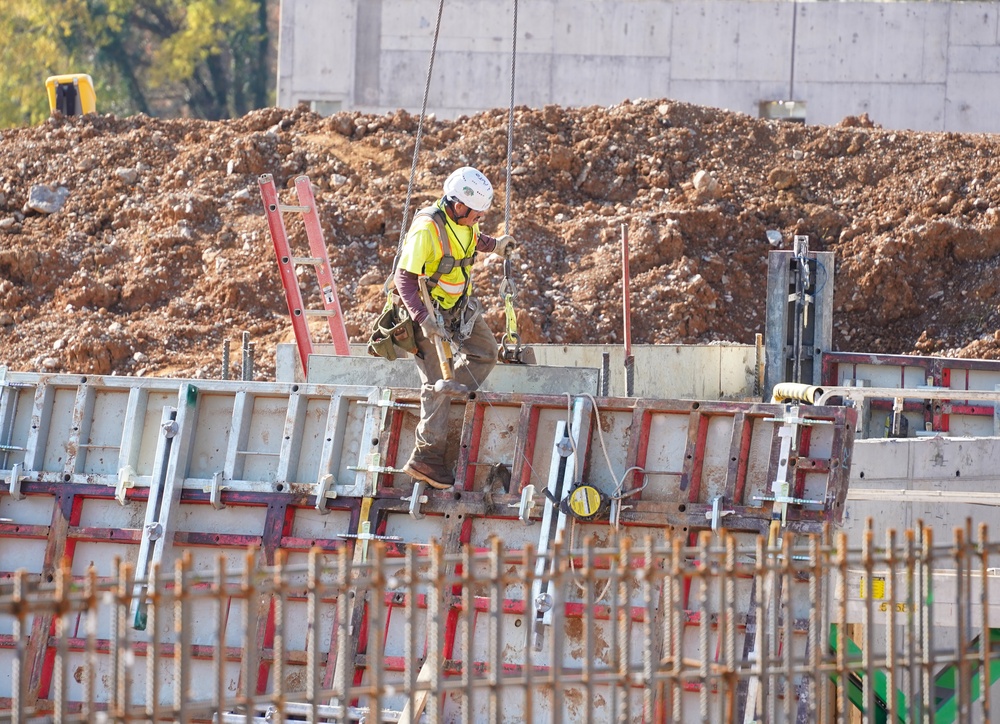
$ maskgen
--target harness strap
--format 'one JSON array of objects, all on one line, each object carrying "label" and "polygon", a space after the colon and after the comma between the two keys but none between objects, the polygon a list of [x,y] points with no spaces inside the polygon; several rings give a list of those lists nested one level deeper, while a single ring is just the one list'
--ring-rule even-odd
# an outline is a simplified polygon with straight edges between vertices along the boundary
[{"label": "harness strap", "polygon": [[450,273],[456,265],[462,268],[471,266],[474,262],[474,253],[460,260],[456,260],[452,252],[451,242],[447,230],[445,220],[445,213],[439,208],[435,206],[422,209],[415,215],[415,219],[421,217],[428,217],[433,221],[441,244],[443,255],[434,274],[430,275],[427,280],[429,286],[436,286],[441,276]]}]

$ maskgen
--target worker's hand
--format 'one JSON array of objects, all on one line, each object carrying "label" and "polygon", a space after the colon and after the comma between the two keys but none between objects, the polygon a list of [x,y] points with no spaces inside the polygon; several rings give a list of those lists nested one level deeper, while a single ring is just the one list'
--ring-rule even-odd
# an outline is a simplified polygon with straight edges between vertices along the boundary
[{"label": "worker's hand", "polygon": [[433,341],[435,337],[446,339],[447,337],[445,330],[438,322],[434,315],[430,314],[420,323],[420,327],[423,333],[426,338]]},{"label": "worker's hand", "polygon": [[495,253],[502,257],[507,257],[515,253],[517,249],[517,243],[513,236],[506,234],[497,238],[494,253]]}]

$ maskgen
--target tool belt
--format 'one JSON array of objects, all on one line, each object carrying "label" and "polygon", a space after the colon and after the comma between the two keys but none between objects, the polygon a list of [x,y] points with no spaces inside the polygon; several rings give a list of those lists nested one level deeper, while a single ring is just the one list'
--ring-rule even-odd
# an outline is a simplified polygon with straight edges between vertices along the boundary
[{"label": "tool belt", "polygon": [[385,306],[375,321],[368,341],[367,350],[369,355],[391,360],[398,359],[397,347],[407,353],[414,354],[418,351],[414,336],[414,325],[408,311],[396,292],[389,295]]}]

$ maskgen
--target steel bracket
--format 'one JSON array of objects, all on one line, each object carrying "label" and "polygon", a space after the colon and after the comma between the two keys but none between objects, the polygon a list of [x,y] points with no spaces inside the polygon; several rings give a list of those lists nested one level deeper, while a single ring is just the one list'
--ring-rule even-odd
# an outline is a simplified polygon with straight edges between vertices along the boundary
[{"label": "steel bracket", "polygon": [[336,499],[338,493],[333,485],[335,481],[333,474],[328,473],[321,476],[319,480],[316,484],[316,499],[315,508],[320,514],[327,515],[330,511],[327,505],[327,499],[330,498]]},{"label": "steel bracket", "polygon": [[510,504],[509,507],[519,509],[518,515],[521,521],[527,526],[532,524],[531,515],[535,505],[534,498],[536,490],[534,484],[529,484],[522,490],[520,503],[514,504]]},{"label": "steel bracket", "polygon": [[203,488],[203,492],[210,493],[210,501],[214,509],[219,510],[223,509],[227,506],[221,501],[221,491],[230,489],[226,486],[221,485],[224,475],[224,471],[219,471],[213,474],[212,482],[209,487]]},{"label": "steel bracket", "polygon": [[722,510],[723,496],[718,495],[712,498],[712,510],[705,513],[705,517],[711,521],[711,529],[717,532],[722,526],[722,518],[726,516],[735,514],[737,511],[729,509]]},{"label": "steel bracket", "polygon": [[115,486],[115,499],[123,506],[127,504],[127,490],[135,487],[136,478],[134,469],[131,466],[127,465],[119,469],[117,479]]},{"label": "steel bracket", "polygon": [[25,496],[21,491],[21,463],[15,463],[12,468],[9,478],[9,493],[14,500],[22,500]]},{"label": "steel bracket", "polygon": [[414,520],[419,520],[425,517],[421,509],[422,504],[427,502],[428,498],[425,493],[426,483],[422,482],[414,482],[412,495],[401,499],[409,502],[409,514]]}]

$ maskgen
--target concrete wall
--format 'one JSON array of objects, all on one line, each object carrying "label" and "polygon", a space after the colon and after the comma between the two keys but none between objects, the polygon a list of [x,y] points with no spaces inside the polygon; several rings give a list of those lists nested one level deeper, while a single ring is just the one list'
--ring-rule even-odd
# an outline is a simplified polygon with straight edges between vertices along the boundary
[{"label": "concrete wall", "polygon": [[[752,346],[729,344],[714,345],[637,345],[633,347],[633,396],[644,397],[710,400],[754,400],[758,350]],[[384,362],[367,356],[365,345],[351,345],[352,363],[333,372],[330,365],[336,365],[332,345],[317,344],[310,365],[310,383],[377,384],[402,387],[416,385],[416,370],[411,360],[405,358],[386,364],[396,366],[399,371],[392,382],[383,374]],[[582,368],[601,371],[604,365],[604,353],[608,354],[608,391],[610,396],[626,397],[627,387],[623,348],[619,345],[530,345],[538,365],[556,368]],[[276,380],[280,382],[306,381],[295,344],[285,343],[276,347]],[[559,394],[576,389],[572,384],[531,391]],[[495,391],[527,391],[508,387],[506,380],[518,377],[504,376],[504,381],[491,387]],[[590,380],[589,376],[570,375],[571,380]],[[358,374],[354,380],[341,374]]]},{"label": "concrete wall", "polygon": [[[767,0],[522,0],[518,6],[515,104],[536,107],[552,104],[565,106],[612,105],[635,98],[667,98],[757,115],[761,101],[790,100],[805,102],[807,123],[835,124],[847,116],[865,113],[885,128],[969,132],[1000,132],[1000,4],[993,2],[794,2]],[[382,113],[400,108],[420,112],[438,8],[436,0],[282,0],[277,104],[287,107],[310,101],[323,113],[343,108]],[[489,0],[450,0],[445,4],[428,100],[428,110],[444,118],[509,105],[512,3]]]}]

